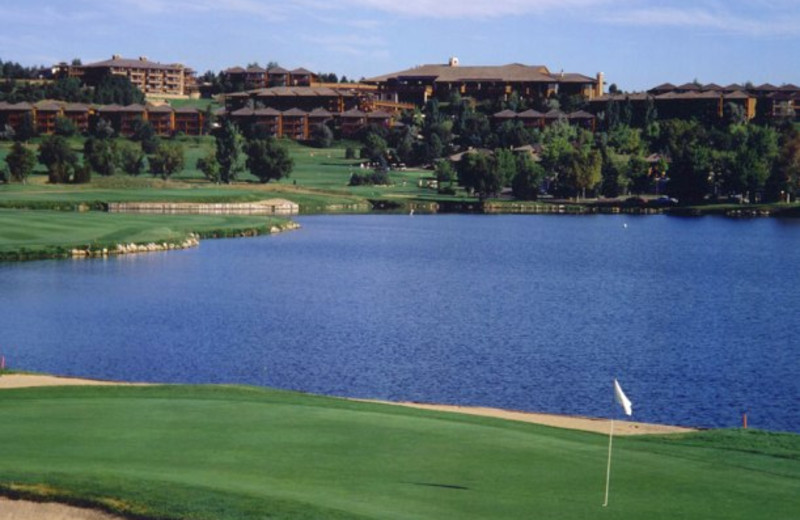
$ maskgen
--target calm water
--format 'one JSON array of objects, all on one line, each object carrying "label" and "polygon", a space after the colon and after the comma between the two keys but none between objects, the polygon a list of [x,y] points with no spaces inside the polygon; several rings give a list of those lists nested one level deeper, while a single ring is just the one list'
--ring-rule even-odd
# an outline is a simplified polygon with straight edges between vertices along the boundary
[{"label": "calm water", "polygon": [[304,229],[274,237],[205,241],[195,250],[103,260],[55,261],[0,265],[0,351],[14,367],[71,375],[113,379],[202,383],[235,382],[346,396],[468,404],[607,417],[621,414],[612,399],[612,379],[617,376],[633,403],[637,420],[704,426],[738,426],[746,409],[751,426],[800,432],[800,221],[771,219],[737,221],[718,218],[686,219],[665,217],[449,216],[335,216],[298,218]]}]

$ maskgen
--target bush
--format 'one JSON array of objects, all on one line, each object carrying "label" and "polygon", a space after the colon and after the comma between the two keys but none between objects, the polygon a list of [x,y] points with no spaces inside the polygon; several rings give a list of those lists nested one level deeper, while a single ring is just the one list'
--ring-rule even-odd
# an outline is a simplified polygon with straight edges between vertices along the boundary
[{"label": "bush", "polygon": [[356,157],[356,153],[354,148],[350,146],[348,146],[345,151],[345,159],[355,159]]},{"label": "bush", "polygon": [[362,186],[385,185],[390,185],[391,183],[387,170],[377,170],[370,173],[363,174],[353,173],[350,178],[348,185],[351,186]]}]

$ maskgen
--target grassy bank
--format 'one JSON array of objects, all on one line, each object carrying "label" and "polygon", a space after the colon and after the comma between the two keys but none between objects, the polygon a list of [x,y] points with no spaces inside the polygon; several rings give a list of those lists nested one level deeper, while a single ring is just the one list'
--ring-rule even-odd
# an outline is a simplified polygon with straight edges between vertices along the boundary
[{"label": "grassy bank", "polygon": [[661,438],[618,438],[615,443],[611,506],[602,509],[607,440],[604,436],[486,418],[423,411],[255,388],[174,386],[170,387],[89,387],[25,389],[0,391],[0,441],[4,454],[0,461],[0,490],[13,496],[49,497],[145,517],[245,519],[266,518],[494,519],[539,518],[699,518],[710,519],[795,518],[800,506],[800,437],[751,431],[722,431]]},{"label": "grassy bank", "polygon": [[93,249],[112,248],[119,244],[161,242],[176,243],[183,241],[191,232],[203,237],[266,233],[274,226],[283,227],[288,222],[284,219],[266,217],[219,215],[144,215],[42,211],[19,211],[0,209],[0,260],[12,260],[67,257],[72,248],[89,248]]}]

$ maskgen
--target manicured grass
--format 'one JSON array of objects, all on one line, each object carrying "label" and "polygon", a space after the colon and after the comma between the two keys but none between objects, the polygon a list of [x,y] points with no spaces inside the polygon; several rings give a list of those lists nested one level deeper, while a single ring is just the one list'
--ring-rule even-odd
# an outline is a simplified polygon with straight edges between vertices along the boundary
[{"label": "manicured grass", "polygon": [[800,436],[734,430],[658,438],[616,438],[610,506],[602,509],[607,442],[604,436],[486,418],[422,411],[256,388],[171,386],[167,387],[83,387],[6,390],[0,392],[0,488],[17,495],[45,496],[158,518],[283,519],[316,518],[435,519],[599,518],[628,519],[704,518],[709,519],[795,518],[800,506]]},{"label": "manicured grass", "polygon": [[120,243],[178,242],[192,232],[205,235],[217,235],[226,236],[253,230],[265,232],[273,225],[282,225],[286,220],[271,217],[212,215],[152,215],[114,214],[95,212],[88,213],[43,211],[17,211],[0,209],[0,258],[12,258],[18,253],[24,257],[63,256],[69,248],[91,245],[93,250],[99,247],[112,247]]}]

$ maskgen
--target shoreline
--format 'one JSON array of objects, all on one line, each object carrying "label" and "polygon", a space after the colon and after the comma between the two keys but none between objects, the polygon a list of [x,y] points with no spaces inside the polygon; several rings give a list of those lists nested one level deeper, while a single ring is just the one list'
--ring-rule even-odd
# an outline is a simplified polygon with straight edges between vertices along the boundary
[{"label": "shoreline", "polygon": [[[536,424],[553,427],[605,434],[609,432],[611,419],[519,411],[477,406],[467,406],[411,402],[398,402],[368,399],[342,398],[351,401],[408,407],[427,410],[489,417]],[[61,386],[148,386],[154,383],[121,382],[32,374],[0,374],[0,392],[4,389]],[[650,435],[698,432],[696,428],[621,420],[614,420],[615,435]]]}]

